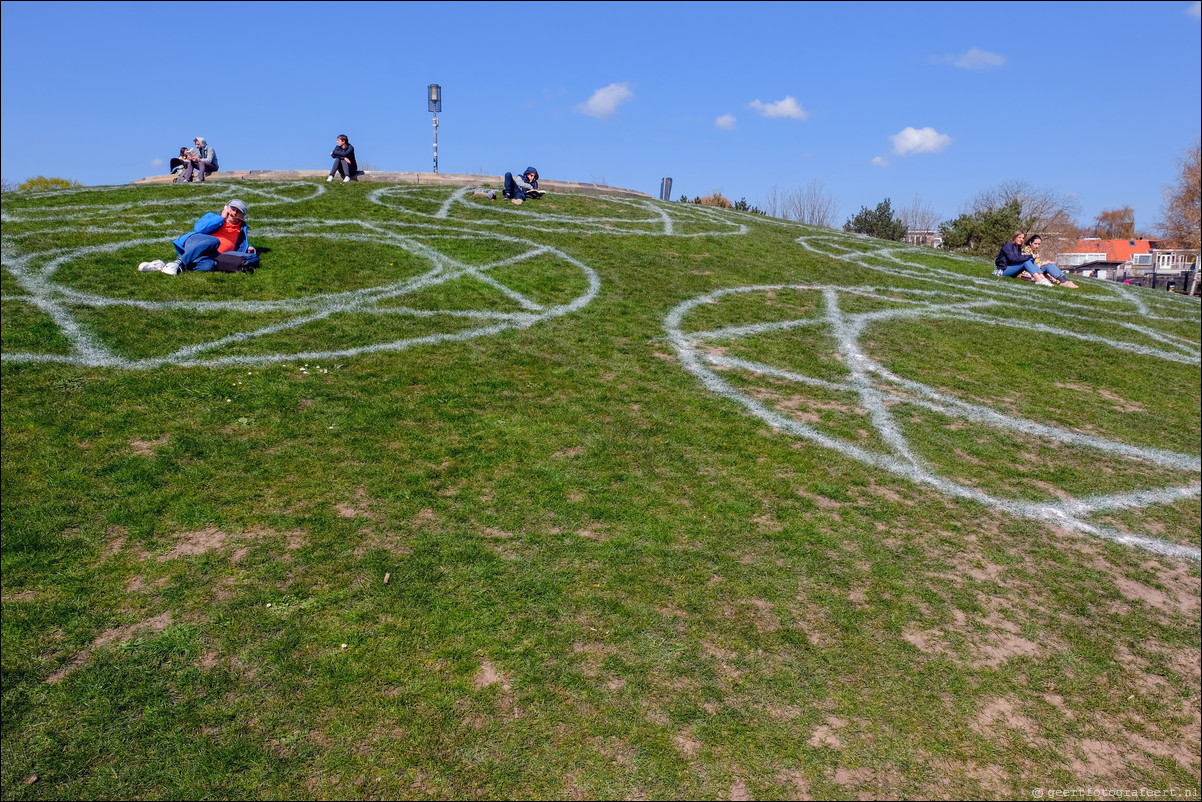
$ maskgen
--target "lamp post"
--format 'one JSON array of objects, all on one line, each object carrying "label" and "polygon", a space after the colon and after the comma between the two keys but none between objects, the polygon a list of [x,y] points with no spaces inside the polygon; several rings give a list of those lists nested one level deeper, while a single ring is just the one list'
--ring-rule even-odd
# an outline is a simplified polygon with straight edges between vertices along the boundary
[{"label": "lamp post", "polygon": [[437,113],[442,110],[441,101],[441,87],[437,84],[430,84],[428,87],[428,110],[433,113],[433,173],[438,174],[438,149],[437,138],[438,124]]}]

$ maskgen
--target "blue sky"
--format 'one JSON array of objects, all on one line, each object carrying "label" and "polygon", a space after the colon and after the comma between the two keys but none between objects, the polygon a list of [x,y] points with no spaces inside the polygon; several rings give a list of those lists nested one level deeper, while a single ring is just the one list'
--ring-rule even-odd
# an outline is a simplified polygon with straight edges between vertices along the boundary
[{"label": "blue sky", "polygon": [[426,108],[426,84],[441,83],[445,100],[438,133],[440,173],[498,173],[534,164],[545,178],[601,182],[657,194],[662,176],[674,178],[673,198],[721,192],[761,206],[772,187],[791,192],[817,178],[840,204],[839,220],[890,196],[896,209],[918,196],[946,220],[980,191],[1014,179],[1077,198],[1083,222],[1105,208],[1132,205],[1139,229],[1151,229],[1160,215],[1162,188],[1177,176],[1177,160],[1202,129],[1198,2],[1034,3],[590,3],[4,2],[2,6],[2,176],[13,183],[38,174],[111,185],[166,171],[165,162],[197,134],[209,138],[224,169],[325,169],[336,134],[347,133],[365,166],[380,170],[429,171],[432,167],[432,119]]}]

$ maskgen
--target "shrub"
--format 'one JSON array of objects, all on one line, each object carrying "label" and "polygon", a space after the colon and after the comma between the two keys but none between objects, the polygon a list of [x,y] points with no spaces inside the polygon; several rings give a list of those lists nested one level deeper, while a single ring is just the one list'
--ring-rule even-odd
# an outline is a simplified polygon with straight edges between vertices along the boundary
[{"label": "shrub", "polygon": [[55,177],[47,177],[39,175],[35,177],[27,179],[17,186],[17,191],[40,190],[79,187],[83,185],[71,180]]},{"label": "shrub", "polygon": [[716,189],[709,196],[697,199],[695,202],[703,206],[723,208],[732,208],[733,204]]}]

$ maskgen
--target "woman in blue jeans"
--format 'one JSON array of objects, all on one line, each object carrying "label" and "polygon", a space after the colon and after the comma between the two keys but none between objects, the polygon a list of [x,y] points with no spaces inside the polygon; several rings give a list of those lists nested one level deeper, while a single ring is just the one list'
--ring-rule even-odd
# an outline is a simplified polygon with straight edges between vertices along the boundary
[{"label": "woman in blue jeans", "polygon": [[1073,282],[1059,269],[1057,265],[1050,261],[1041,260],[1040,256],[1041,238],[1039,234],[1033,234],[1027,240],[1027,245],[1023,250],[1023,254],[1028,254],[1035,263],[1037,270],[1049,278],[1054,283],[1067,288],[1077,288],[1078,286]]},{"label": "woman in blue jeans", "polygon": [[1008,277],[1021,276],[1025,273],[1030,276],[1038,284],[1052,286],[1052,281],[1043,274],[1032,255],[1023,252],[1023,246],[1025,239],[1025,232],[1020,230],[1015,232],[1011,240],[1003,244],[995,260],[995,266],[994,275]]}]

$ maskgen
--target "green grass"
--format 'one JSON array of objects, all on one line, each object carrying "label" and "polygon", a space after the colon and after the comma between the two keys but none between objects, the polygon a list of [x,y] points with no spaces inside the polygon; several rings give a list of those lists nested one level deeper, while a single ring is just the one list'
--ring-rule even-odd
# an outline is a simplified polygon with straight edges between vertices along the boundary
[{"label": "green grass", "polygon": [[[4,798],[1030,798],[1032,788],[1198,789],[1200,565],[1021,514],[1022,505],[1184,487],[1178,495],[1081,514],[1080,523],[1194,551],[1199,547],[1199,305],[1190,299],[1089,281],[1070,293],[987,279],[990,266],[920,249],[880,254],[887,244],[736,213],[557,194],[517,207],[468,198],[437,217],[453,190],[385,186],[299,183],[101,189],[4,195],[2,311],[2,789]],[[1162,464],[923,406],[913,387],[893,388],[885,407],[922,466],[994,501],[964,498],[857,459],[852,446],[895,456],[854,384],[853,345],[885,369],[948,397],[1065,432],[1180,456]],[[269,248],[254,275],[137,274],[137,261],[170,257],[169,240],[235,193],[251,205],[251,241]],[[685,368],[667,322],[674,309],[711,293],[755,287],[700,303],[679,321],[701,358],[735,358],[816,380],[810,384],[740,368],[713,368],[732,395],[715,394]],[[739,402],[746,398],[835,442],[835,449],[773,427]],[[432,249],[444,265],[482,270],[425,282]],[[368,304],[365,293],[408,280],[426,283]]]}]

